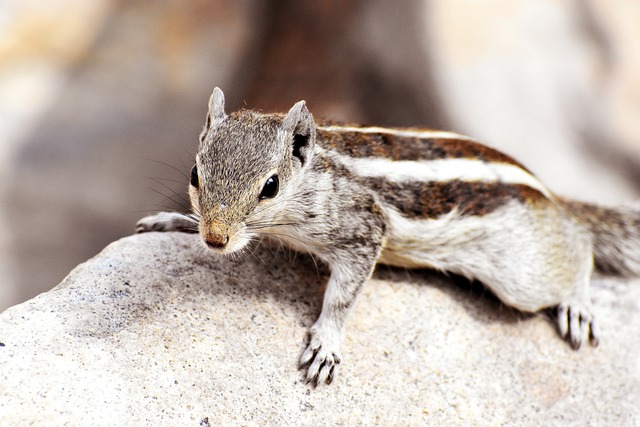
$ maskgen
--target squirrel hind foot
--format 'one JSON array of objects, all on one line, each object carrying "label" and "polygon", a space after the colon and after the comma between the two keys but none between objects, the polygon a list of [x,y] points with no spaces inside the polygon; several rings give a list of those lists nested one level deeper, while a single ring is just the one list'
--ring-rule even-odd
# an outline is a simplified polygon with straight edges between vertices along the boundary
[{"label": "squirrel hind foot", "polygon": [[589,342],[593,347],[598,346],[599,340],[597,325],[591,312],[591,308],[587,305],[579,303],[560,303],[557,308],[557,317],[558,327],[560,335],[568,341],[575,350],[579,349],[583,343]]}]

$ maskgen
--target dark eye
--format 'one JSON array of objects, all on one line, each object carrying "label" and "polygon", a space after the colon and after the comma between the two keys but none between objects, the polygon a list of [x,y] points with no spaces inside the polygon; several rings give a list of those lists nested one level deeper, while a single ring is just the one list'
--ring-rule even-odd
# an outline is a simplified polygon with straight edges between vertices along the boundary
[{"label": "dark eye", "polygon": [[190,184],[197,189],[199,188],[199,183],[197,165],[196,166],[195,164],[191,170],[190,179]]},{"label": "dark eye", "polygon": [[276,196],[278,192],[279,186],[279,180],[277,175],[272,175],[266,182],[259,197],[261,199],[272,198]]}]

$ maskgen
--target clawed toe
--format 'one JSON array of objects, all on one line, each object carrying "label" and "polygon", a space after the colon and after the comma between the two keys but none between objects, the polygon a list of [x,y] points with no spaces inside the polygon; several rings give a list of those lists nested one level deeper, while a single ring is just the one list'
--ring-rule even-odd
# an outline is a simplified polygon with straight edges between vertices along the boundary
[{"label": "clawed toe", "polygon": [[574,349],[579,349],[583,342],[590,342],[592,346],[597,346],[599,342],[596,325],[595,321],[589,309],[579,304],[569,304],[563,303],[558,306],[557,315],[558,326],[560,335],[569,341]]},{"label": "clawed toe", "polygon": [[339,357],[332,353],[324,357],[322,356],[318,357],[318,353],[316,353],[316,357],[306,365],[301,367],[302,369],[307,368],[307,371],[305,377],[305,383],[310,384],[315,387],[316,387],[324,383],[327,384],[331,384],[335,376],[337,368],[340,362]]},{"label": "clawed toe", "polygon": [[341,361],[337,349],[331,350],[332,345],[319,343],[317,339],[312,338],[308,346],[300,357],[298,366],[300,370],[306,370],[304,382],[316,387],[324,383],[330,385],[336,375],[338,366]]}]

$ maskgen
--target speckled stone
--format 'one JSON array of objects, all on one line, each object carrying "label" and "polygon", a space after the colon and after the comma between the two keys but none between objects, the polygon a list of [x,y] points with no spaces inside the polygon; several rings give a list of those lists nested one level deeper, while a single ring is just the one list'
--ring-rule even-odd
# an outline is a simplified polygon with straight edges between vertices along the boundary
[{"label": "speckled stone", "polygon": [[197,236],[174,233],[152,233],[128,237],[109,245],[101,254],[76,268],[57,288],[0,314],[0,425],[202,425],[639,425],[640,415],[640,283],[596,282],[593,296],[602,336],[600,347],[574,351],[558,338],[553,324],[545,315],[524,316],[505,307],[480,289],[427,272],[381,268],[365,288],[350,319],[343,349],[343,364],[334,385],[313,389],[304,384],[295,364],[304,347],[305,333],[319,312],[327,270],[305,256],[259,248],[238,258],[218,258],[205,253],[197,243]]}]

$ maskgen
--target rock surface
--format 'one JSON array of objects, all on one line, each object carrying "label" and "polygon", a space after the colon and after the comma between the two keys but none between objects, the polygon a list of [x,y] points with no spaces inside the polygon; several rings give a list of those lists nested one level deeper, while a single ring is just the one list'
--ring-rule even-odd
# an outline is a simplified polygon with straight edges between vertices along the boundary
[{"label": "rock surface", "polygon": [[327,270],[316,266],[310,258],[260,247],[240,258],[216,258],[202,251],[194,234],[152,233],[123,238],[77,268],[55,289],[0,314],[0,425],[363,425],[639,425],[640,413],[640,284],[595,281],[593,297],[602,337],[601,346],[574,351],[558,338],[553,324],[545,315],[525,316],[504,307],[483,291],[428,272],[380,268],[357,302],[344,339],[342,368],[334,384],[313,390],[304,384],[295,364],[304,346],[305,332],[319,312]]}]

